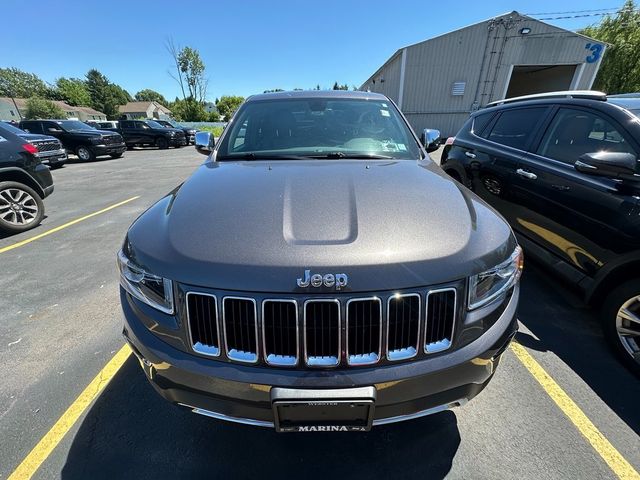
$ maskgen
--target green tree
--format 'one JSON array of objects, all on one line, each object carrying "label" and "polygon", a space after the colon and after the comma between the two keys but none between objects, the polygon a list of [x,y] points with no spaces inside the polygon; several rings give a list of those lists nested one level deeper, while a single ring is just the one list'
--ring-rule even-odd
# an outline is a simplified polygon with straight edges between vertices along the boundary
[{"label": "green tree", "polygon": [[197,49],[189,47],[179,48],[171,39],[167,42],[166,47],[174,62],[175,66],[175,72],[170,72],[170,76],[179,84],[182,94],[182,103],[178,107],[184,117],[183,120],[192,121],[201,121],[203,116],[208,117],[204,108],[204,104],[206,97],[208,83],[208,79],[205,75],[206,67]]},{"label": "green tree", "polygon": [[40,97],[49,97],[51,94],[51,90],[44,81],[34,74],[22,71],[16,68],[0,68],[0,96],[8,96],[21,98]]},{"label": "green tree", "polygon": [[162,94],[151,89],[143,89],[135,94],[135,99],[138,101],[154,101],[159,103],[167,107],[169,103]]},{"label": "green tree", "polygon": [[207,121],[212,122],[219,122],[221,117],[220,116],[220,115],[217,111],[213,111],[208,113],[208,117]]},{"label": "green tree", "polygon": [[600,41],[609,43],[594,83],[594,88],[605,91],[610,94],[636,92],[640,91],[640,14],[633,0],[627,0],[615,16],[608,15],[598,24],[586,28],[578,32]]},{"label": "green tree", "polygon": [[65,114],[63,110],[52,102],[52,101],[38,97],[32,97],[27,100],[27,110],[25,115],[26,119],[51,118],[65,118]]},{"label": "green tree", "polygon": [[56,95],[58,99],[64,101],[69,104],[75,106],[89,106],[91,103],[91,97],[85,81],[81,79],[73,78],[67,78],[61,77],[56,80]]},{"label": "green tree", "polygon": [[244,101],[244,97],[240,96],[222,96],[215,105],[220,115],[227,121],[232,117],[235,112]]},{"label": "green tree", "polygon": [[128,92],[121,87],[110,82],[107,77],[95,69],[90,69],[86,76],[86,84],[91,100],[91,107],[106,114],[110,118],[117,118],[118,114],[118,106],[123,105],[132,100]]},{"label": "green tree", "polygon": [[190,98],[184,100],[176,98],[174,102],[169,105],[172,115],[176,120],[183,121],[206,121],[209,119],[209,115],[204,108],[204,105]]},{"label": "green tree", "polygon": [[334,90],[349,90],[349,88],[347,84],[341,85],[340,86],[336,80],[332,88]]}]

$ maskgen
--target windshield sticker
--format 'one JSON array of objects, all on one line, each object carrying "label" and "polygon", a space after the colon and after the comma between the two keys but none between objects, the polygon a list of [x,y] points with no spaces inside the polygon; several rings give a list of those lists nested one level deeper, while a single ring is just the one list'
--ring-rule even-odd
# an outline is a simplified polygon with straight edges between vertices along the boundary
[{"label": "windshield sticker", "polygon": [[383,110],[381,109],[380,111],[381,115],[385,117],[389,117],[390,115],[389,111],[387,110]]},{"label": "windshield sticker", "polygon": [[384,108],[388,108],[387,104],[386,103],[382,103],[381,106]]},{"label": "windshield sticker", "polygon": [[406,151],[407,149],[405,144],[397,144],[397,148],[401,151]]}]

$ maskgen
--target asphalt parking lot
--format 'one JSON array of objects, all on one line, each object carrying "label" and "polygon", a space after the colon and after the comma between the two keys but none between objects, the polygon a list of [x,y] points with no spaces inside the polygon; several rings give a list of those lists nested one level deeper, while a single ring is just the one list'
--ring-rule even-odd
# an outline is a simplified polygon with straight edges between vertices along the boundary
[{"label": "asphalt parking lot", "polygon": [[[519,346],[508,350],[492,382],[483,393],[463,408],[400,424],[377,427],[368,434],[279,434],[260,428],[228,424],[195,415],[165,402],[153,391],[132,355],[127,358],[103,391],[87,408],[76,411],[77,422],[65,412],[123,346],[115,256],[129,224],[149,205],[180,183],[205,159],[188,146],[179,150],[129,150],[122,159],[82,163],[74,161],[54,173],[55,193],[45,201],[47,216],[39,228],[16,236],[0,238],[0,313],[0,443],[0,478],[8,478],[25,459],[36,459],[17,473],[35,471],[34,478],[94,479],[99,478],[242,478],[257,477],[356,478],[403,477],[496,479],[501,478],[636,478],[640,469],[640,382],[613,357],[603,340],[595,314],[582,305],[578,298],[532,264],[527,264],[522,282]],[[39,443],[56,424],[55,441]]]}]

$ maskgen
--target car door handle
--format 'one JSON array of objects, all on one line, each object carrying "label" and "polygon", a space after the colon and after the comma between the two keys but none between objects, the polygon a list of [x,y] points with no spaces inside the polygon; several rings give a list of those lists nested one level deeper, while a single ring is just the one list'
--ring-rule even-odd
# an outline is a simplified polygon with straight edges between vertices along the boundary
[{"label": "car door handle", "polygon": [[472,159],[475,159],[476,158],[476,154],[473,153],[469,151],[467,151],[466,150],[465,155],[468,157]]},{"label": "car door handle", "polygon": [[533,173],[520,168],[516,170],[516,173],[520,176],[531,180],[535,180],[537,179],[537,175]]},{"label": "car door handle", "polygon": [[570,189],[570,187],[565,185],[562,185],[552,184],[551,187],[556,190],[561,191],[569,191]]}]

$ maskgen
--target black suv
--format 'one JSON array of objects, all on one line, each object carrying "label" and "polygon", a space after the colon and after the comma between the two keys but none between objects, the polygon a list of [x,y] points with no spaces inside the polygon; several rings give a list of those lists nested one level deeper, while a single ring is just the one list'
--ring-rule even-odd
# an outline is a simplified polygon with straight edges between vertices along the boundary
[{"label": "black suv", "polygon": [[35,227],[40,223],[44,215],[44,208],[43,199],[53,192],[54,187],[52,177],[48,167],[42,164],[37,147],[13,132],[14,128],[0,121],[0,233],[19,233]]},{"label": "black suv", "polygon": [[44,134],[54,136],[60,140],[68,152],[75,153],[82,161],[91,161],[100,156],[109,156],[114,159],[122,156],[126,148],[122,138],[119,134],[110,131],[98,130],[82,122],[75,120],[25,120],[20,123],[20,128],[30,133]]},{"label": "black suv", "polygon": [[185,135],[186,139],[186,145],[195,144],[195,135],[197,131],[196,129],[189,127],[185,127],[179,124],[173,120],[157,120],[156,118],[155,122],[167,128],[172,128],[182,130]]},{"label": "black suv", "polygon": [[165,149],[171,146],[178,147],[186,145],[186,139],[183,131],[175,128],[168,128],[152,120],[120,120],[119,125],[118,132],[122,134],[128,147],[139,146],[155,146],[161,149]]},{"label": "black suv", "polygon": [[636,116],[640,105],[640,98],[609,98],[602,92],[558,92],[514,98],[494,103],[472,115],[457,135],[442,168],[493,206],[511,223],[528,255],[541,261],[567,282],[579,288],[588,303],[601,308],[602,326],[607,337],[631,368],[640,372],[640,199],[640,119]]}]

